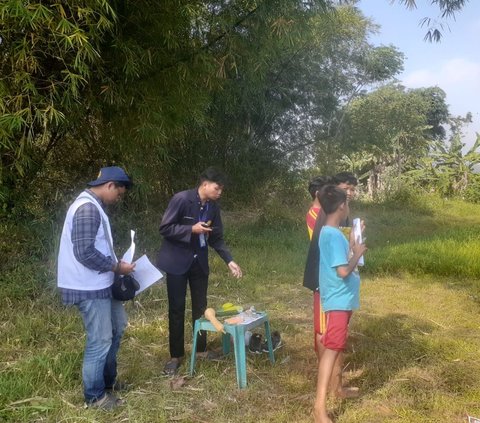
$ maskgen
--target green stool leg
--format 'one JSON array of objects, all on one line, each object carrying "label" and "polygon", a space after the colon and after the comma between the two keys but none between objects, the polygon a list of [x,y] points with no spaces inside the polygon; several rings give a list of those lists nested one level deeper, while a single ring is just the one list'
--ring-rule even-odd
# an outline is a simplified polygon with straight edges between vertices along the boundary
[{"label": "green stool leg", "polygon": [[236,363],[236,367],[237,383],[240,389],[246,388],[247,384],[246,361],[245,342],[244,327],[240,325],[235,328],[234,337],[235,359]]},{"label": "green stool leg", "polygon": [[191,356],[190,367],[190,376],[193,376],[195,365],[196,357],[197,337],[199,330],[199,328],[200,324],[198,320],[196,320],[194,325],[193,340]]},{"label": "green stool leg", "polygon": [[222,342],[223,354],[226,355],[230,353],[230,343],[231,338],[230,334],[226,333],[228,334],[223,334],[222,338]]},{"label": "green stool leg", "polygon": [[268,319],[264,321],[264,323],[266,339],[267,339],[267,344],[269,352],[269,357],[271,362],[274,363],[275,361],[273,350],[272,340],[271,335],[270,327]]}]

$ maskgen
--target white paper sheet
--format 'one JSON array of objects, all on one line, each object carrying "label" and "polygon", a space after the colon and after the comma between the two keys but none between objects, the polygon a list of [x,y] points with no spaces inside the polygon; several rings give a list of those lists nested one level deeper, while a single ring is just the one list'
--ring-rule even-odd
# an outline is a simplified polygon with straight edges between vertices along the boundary
[{"label": "white paper sheet", "polygon": [[144,255],[135,261],[135,270],[131,273],[135,279],[140,285],[140,289],[136,292],[136,296],[137,295],[144,290],[156,282],[163,278],[163,274],[152,264],[146,255]]},{"label": "white paper sheet", "polygon": [[122,261],[129,263],[132,263],[135,251],[135,241],[134,243],[135,231],[133,230],[130,231],[131,235],[131,244],[127,251],[125,253],[122,258]]},{"label": "white paper sheet", "polygon": [[[352,222],[353,226],[352,230],[354,231],[355,242],[360,244],[363,242],[362,239],[361,221],[360,218],[354,218]],[[358,266],[364,266],[364,259],[363,254],[358,261]]]}]

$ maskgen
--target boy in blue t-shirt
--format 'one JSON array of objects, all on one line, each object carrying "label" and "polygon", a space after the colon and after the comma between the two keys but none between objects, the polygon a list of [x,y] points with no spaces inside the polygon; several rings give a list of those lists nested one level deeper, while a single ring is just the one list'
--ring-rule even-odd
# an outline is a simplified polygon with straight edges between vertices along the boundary
[{"label": "boy in blue t-shirt", "polygon": [[321,231],[319,239],[320,257],[319,282],[322,306],[327,316],[327,327],[322,339],[324,350],[319,365],[317,384],[317,391],[314,409],[315,423],[333,423],[327,414],[326,405],[327,393],[331,378],[333,382],[332,387],[336,395],[345,398],[355,396],[359,393],[355,388],[344,388],[341,383],[341,374],[343,363],[343,354],[348,334],[348,324],[353,311],[359,307],[359,293],[360,279],[357,268],[358,261],[367,249],[365,245],[357,242],[352,235],[349,243],[339,228],[341,222],[345,220],[349,213],[349,208],[345,191],[329,184],[320,191],[319,198],[322,209],[326,215],[325,225]]}]

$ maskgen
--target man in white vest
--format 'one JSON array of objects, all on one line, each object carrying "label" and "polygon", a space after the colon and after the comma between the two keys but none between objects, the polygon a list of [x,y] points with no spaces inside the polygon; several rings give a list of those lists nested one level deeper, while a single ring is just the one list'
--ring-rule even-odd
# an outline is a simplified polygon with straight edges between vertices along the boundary
[{"label": "man in white vest", "polygon": [[80,194],[68,209],[61,236],[58,260],[58,274],[57,281],[64,305],[76,305],[82,317],[86,335],[86,343],[83,362],[82,374],[85,400],[88,406],[106,410],[110,410],[122,404],[121,400],[114,395],[114,392],[126,387],[117,380],[117,354],[127,322],[127,316],[122,303],[112,298],[111,289],[115,274],[123,275],[128,274],[134,269],[134,264],[118,261],[113,250],[113,243],[109,219],[105,212],[105,205],[116,204],[131,186],[133,182],[121,167],[103,167],[96,180],[89,182],[87,189]]}]

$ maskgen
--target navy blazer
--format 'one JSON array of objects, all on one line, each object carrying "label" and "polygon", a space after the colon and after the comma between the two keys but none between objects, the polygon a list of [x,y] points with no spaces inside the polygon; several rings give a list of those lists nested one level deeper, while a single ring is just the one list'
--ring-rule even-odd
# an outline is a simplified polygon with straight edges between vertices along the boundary
[{"label": "navy blazer", "polygon": [[[188,271],[196,256],[201,267],[205,274],[209,274],[208,255],[208,246],[201,248],[200,244],[199,235],[192,233],[191,226],[200,221],[201,202],[198,193],[198,188],[176,193],[172,198],[164,214],[160,226],[160,233],[164,239],[158,254],[157,263],[158,268],[170,274],[181,275]],[[232,257],[223,240],[223,226],[220,213],[220,209],[217,203],[213,201],[207,201],[204,207],[205,213],[202,217],[202,221],[211,221],[212,232],[208,233],[207,244],[214,249],[227,264],[232,261]]]}]

